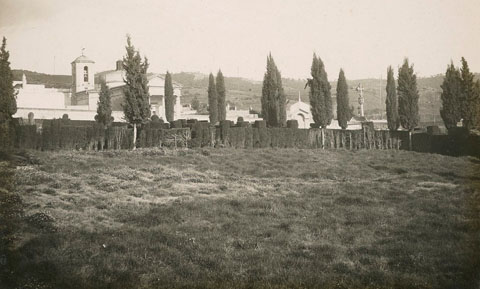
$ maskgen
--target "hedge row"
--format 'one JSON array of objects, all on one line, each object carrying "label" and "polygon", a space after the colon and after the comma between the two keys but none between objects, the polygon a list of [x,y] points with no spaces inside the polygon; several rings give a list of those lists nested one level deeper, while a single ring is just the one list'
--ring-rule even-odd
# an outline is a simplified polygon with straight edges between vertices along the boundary
[{"label": "hedge row", "polygon": [[[267,128],[263,121],[258,121],[251,125],[247,122],[240,122],[222,121],[219,125],[215,126],[203,121],[188,121],[180,120],[171,126],[181,126],[182,128],[168,128],[170,124],[156,123],[151,123],[142,127],[139,131],[137,142],[137,147],[196,147],[219,146],[238,148],[315,148],[356,150],[357,149],[397,149],[408,150],[408,132],[404,131],[391,132],[374,130],[372,126],[366,125],[360,130],[325,130],[314,128],[308,130],[295,128],[296,124],[292,121],[287,128]],[[1,143],[0,148],[15,147],[25,149],[53,150],[64,149],[100,150],[111,149],[131,149],[133,145],[133,130],[124,125],[112,126],[106,129],[93,122],[88,125],[73,125],[78,123],[62,120],[49,120],[43,122],[42,131],[37,131],[36,125],[20,125],[16,123],[8,126],[4,125],[0,128]],[[469,155],[480,156],[480,135],[470,135],[464,131],[459,131],[448,135],[443,135],[428,133],[415,133],[412,137],[412,147],[414,151],[437,153],[452,155]]]},{"label": "hedge row", "polygon": [[422,133],[420,134],[412,134],[412,140],[413,150],[419,152],[437,153],[455,156],[468,155],[480,157],[480,135],[464,134],[434,135]]},{"label": "hedge row", "polygon": [[163,146],[170,147],[187,147],[190,141],[191,137],[190,129],[186,128],[160,129],[156,128],[145,128],[140,131],[137,147],[159,147]]},{"label": "hedge row", "polygon": [[242,148],[265,148],[269,147],[282,148],[322,148],[331,149],[335,148],[352,149],[403,149],[408,148],[408,132],[400,131],[396,132],[382,131],[378,131],[366,129],[358,130],[324,130],[322,135],[322,130],[313,128],[308,130],[295,128],[295,123],[290,124],[292,128],[267,128],[261,121],[257,122],[252,126],[245,126],[241,123],[234,126],[232,122],[228,121],[222,121],[217,127],[211,126],[207,123],[198,123],[192,127],[192,135],[191,147],[217,146],[219,145],[227,147]]},{"label": "hedge row", "polygon": [[[19,125],[14,127],[15,136],[14,141],[14,147],[24,149],[52,150],[67,149],[97,150],[114,149],[129,149],[133,148],[133,129],[122,126],[112,126],[105,129],[103,126],[96,124],[88,126],[77,126],[69,125],[60,119],[43,123],[42,131],[37,131],[36,125]],[[186,146],[190,139],[190,131],[188,128],[182,129],[165,129],[152,126],[147,126],[139,130],[137,142],[137,147],[173,146],[171,147]]]}]

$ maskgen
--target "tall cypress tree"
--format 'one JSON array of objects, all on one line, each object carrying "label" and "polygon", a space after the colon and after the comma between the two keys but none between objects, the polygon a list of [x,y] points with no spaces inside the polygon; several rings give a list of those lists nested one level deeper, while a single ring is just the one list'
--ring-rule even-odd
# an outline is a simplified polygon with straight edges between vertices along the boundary
[{"label": "tall cypress tree", "polygon": [[99,95],[99,99],[97,103],[97,115],[95,116],[95,120],[100,123],[104,125],[105,127],[110,125],[113,121],[111,104],[111,93],[109,88],[104,80],[102,80],[101,83],[101,89]]},{"label": "tall cypress tree", "polygon": [[3,37],[2,44],[0,51],[0,122],[10,120],[17,110],[16,99],[16,93],[13,86],[13,75],[10,67],[9,56],[9,51],[6,50],[6,39],[7,38]]},{"label": "tall cypress tree", "polygon": [[267,59],[267,70],[264,75],[261,103],[262,107],[262,117],[267,123],[268,127],[281,127],[286,125],[286,97],[282,85],[281,75],[270,53]]},{"label": "tall cypress tree", "polygon": [[281,73],[280,72],[276,66],[275,65],[276,71],[277,84],[278,92],[278,96],[277,94],[278,102],[278,110],[279,126],[281,127],[285,127],[286,125],[287,118],[286,111],[286,97],[282,83]]},{"label": "tall cypress tree", "polygon": [[405,59],[403,65],[399,69],[397,93],[398,93],[398,107],[400,123],[403,127],[409,131],[409,147],[411,151],[412,145],[411,136],[413,129],[418,125],[419,121],[419,109],[418,104],[419,94],[417,88],[416,76],[413,69],[413,65],[409,67],[408,59]]},{"label": "tall cypress tree", "polygon": [[218,120],[218,105],[216,88],[215,81],[214,77],[212,73],[210,73],[209,78],[208,95],[209,111],[209,115],[210,123],[212,124],[216,124]]},{"label": "tall cypress tree", "polygon": [[472,113],[474,117],[472,119],[473,128],[480,130],[480,80],[477,80],[475,84],[474,90],[475,100],[476,98],[475,104],[475,108],[472,112]]},{"label": "tall cypress tree", "polygon": [[480,107],[480,92],[478,88],[480,86],[480,82],[474,83],[474,75],[470,72],[467,61],[462,56],[461,63],[462,61],[462,66],[460,70],[461,75],[462,91],[462,113],[464,126],[468,129],[471,129],[479,126],[480,124],[479,105]]},{"label": "tall cypress tree", "polygon": [[440,110],[440,114],[442,118],[447,129],[457,127],[457,123],[461,120],[462,116],[462,92],[463,94],[462,85],[462,81],[460,71],[451,63],[447,68],[446,72],[445,77],[441,86],[442,90],[441,96],[442,106]]},{"label": "tall cypress tree", "polygon": [[386,97],[386,111],[388,127],[390,131],[396,131],[399,127],[398,106],[397,99],[396,88],[393,69],[390,65],[387,70],[387,74]]},{"label": "tall cypress tree", "polygon": [[133,142],[133,149],[136,149],[137,125],[138,125],[143,123],[149,119],[151,114],[149,98],[147,71],[149,65],[147,58],[144,58],[143,63],[138,50],[137,52],[131,42],[130,36],[127,36],[126,54],[123,58],[123,68],[125,71],[125,77],[124,81],[126,85],[124,88],[125,100],[122,105],[125,117],[126,120],[133,125],[134,129]]},{"label": "tall cypress tree", "polygon": [[311,68],[311,72],[312,78],[308,79],[306,86],[309,86],[310,89],[309,94],[311,110],[313,119],[315,124],[319,127],[325,128],[330,125],[333,117],[332,109],[331,88],[324,65],[321,59],[314,54]]},{"label": "tall cypress tree", "polygon": [[13,86],[13,77],[9,60],[9,53],[6,49],[6,39],[4,36],[0,50],[0,149],[3,148],[9,149],[13,146],[14,134],[13,128],[11,125],[12,116],[16,113],[17,109],[16,98],[16,93]]},{"label": "tall cypress tree", "polygon": [[346,129],[348,125],[348,121],[350,120],[352,116],[350,111],[348,91],[348,87],[347,83],[343,69],[340,69],[339,76],[336,89],[337,95],[337,118],[339,126],[343,129]]},{"label": "tall cypress tree", "polygon": [[219,70],[216,77],[216,90],[217,94],[218,110],[218,120],[221,121],[226,119],[226,92],[224,80],[224,77],[221,71],[222,70]]},{"label": "tall cypress tree", "polygon": [[164,92],[165,98],[165,113],[166,119],[169,123],[170,122],[174,121],[174,113],[175,99],[173,86],[172,81],[171,74],[167,71],[165,78]]}]

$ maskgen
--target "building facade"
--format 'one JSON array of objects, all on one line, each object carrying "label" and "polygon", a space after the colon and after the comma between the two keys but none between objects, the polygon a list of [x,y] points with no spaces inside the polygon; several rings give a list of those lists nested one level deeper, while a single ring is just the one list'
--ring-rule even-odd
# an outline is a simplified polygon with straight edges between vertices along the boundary
[{"label": "building facade", "polygon": [[[124,98],[124,92],[125,82],[124,84],[125,72],[122,66],[122,62],[120,59],[116,64],[116,69],[108,71],[101,72],[96,75],[96,82],[105,81],[111,92],[112,110],[116,110],[121,111]],[[165,112],[165,99],[164,95],[165,89],[165,79],[163,75],[155,73],[150,73],[147,75],[149,92],[150,96],[151,114],[156,115],[166,121]],[[174,112],[174,118],[177,119],[181,118],[182,112],[181,98],[182,94],[181,89],[182,89],[181,85],[175,82],[172,82],[174,90],[175,101]]]},{"label": "building facade", "polygon": [[[105,81],[111,91],[112,111],[112,115],[115,121],[124,121],[123,114],[122,104],[124,100],[124,89],[125,85],[124,80],[125,72],[122,68],[122,61],[117,61],[115,70],[107,71],[96,73],[95,62],[83,54],[71,62],[72,80],[72,84],[71,89],[65,89],[47,88],[41,84],[29,84],[24,74],[21,81],[15,81],[14,86],[17,92],[17,113],[13,116],[28,119],[28,115],[31,111],[36,119],[47,119],[60,118],[67,113],[70,119],[79,120],[93,120],[96,114],[97,104],[99,99],[100,81]],[[165,80],[163,75],[154,73],[149,73],[147,77],[149,81],[150,102],[152,115],[157,115],[165,120],[165,109],[164,88]],[[175,98],[176,100],[174,109],[175,113],[174,118],[178,119],[182,117],[181,92],[182,86],[174,82],[173,85]]]}]

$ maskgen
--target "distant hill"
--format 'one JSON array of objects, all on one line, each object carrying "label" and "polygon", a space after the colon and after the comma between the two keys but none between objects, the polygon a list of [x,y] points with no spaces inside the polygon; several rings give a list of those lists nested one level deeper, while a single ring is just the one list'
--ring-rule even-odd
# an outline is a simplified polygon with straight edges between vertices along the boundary
[{"label": "distant hill", "polygon": [[[361,83],[364,88],[364,94],[365,102],[364,107],[367,117],[372,118],[385,118],[385,113],[386,79],[371,79],[347,80],[349,87],[350,104],[357,108],[358,104],[358,92],[355,91],[356,86]],[[248,109],[251,107],[259,112],[261,107],[260,103],[262,88],[262,82],[239,77],[231,77],[225,76],[225,82],[227,93],[227,100],[230,104],[234,104],[240,109]],[[441,74],[435,76],[418,79],[418,88],[420,95],[419,101],[421,121],[441,121],[439,110],[441,106],[440,96],[441,92],[440,86],[443,81],[443,75]],[[172,74],[172,79],[183,86],[182,104],[189,104],[196,97],[202,103],[207,104],[208,75],[197,72],[182,72]],[[21,80],[24,72],[29,83],[45,84],[47,87],[64,88],[71,88],[72,77],[68,75],[52,75],[23,70],[13,70],[14,80]],[[308,102],[308,89],[304,89],[306,81],[305,79],[283,79],[283,85],[289,103],[297,102],[299,93],[303,102]],[[335,98],[336,81],[331,81],[332,95]],[[480,74],[476,74],[476,78],[480,79]]]},{"label": "distant hill", "polygon": [[21,81],[24,73],[27,79],[27,82],[31,84],[44,84],[48,88],[70,88],[72,83],[72,77],[69,75],[53,75],[35,72],[30,71],[26,70],[12,70],[14,80]]},{"label": "distant hill", "polygon": [[[364,87],[364,96],[365,100],[364,109],[368,117],[373,118],[380,118],[385,117],[385,93],[386,79],[360,79],[360,80],[348,80],[349,88],[350,104],[354,106],[356,113],[358,104],[358,93],[355,89],[359,83]],[[236,77],[225,77],[225,81],[227,92],[227,101],[242,109],[252,108],[259,111],[261,106],[260,102],[262,87],[262,82]],[[435,113],[435,119],[439,119],[441,84],[443,80],[443,74],[432,77],[418,79],[418,87],[420,95],[420,113],[424,120],[432,120]],[[194,74],[182,72],[182,73],[173,74],[172,78],[183,85],[183,92],[182,103],[190,103],[195,96],[202,103],[207,103],[207,98],[208,78],[206,74],[202,79],[198,74]],[[308,102],[308,88],[305,89],[306,79],[283,79],[283,86],[289,103],[297,102],[299,93],[303,102]],[[331,81],[332,93],[335,102],[336,90],[336,81]]]}]

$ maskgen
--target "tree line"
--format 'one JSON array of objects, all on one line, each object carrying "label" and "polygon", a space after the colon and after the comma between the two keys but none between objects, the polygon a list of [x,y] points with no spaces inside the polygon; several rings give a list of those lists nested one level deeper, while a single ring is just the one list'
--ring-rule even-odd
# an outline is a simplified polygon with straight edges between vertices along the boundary
[{"label": "tree line", "polygon": [[[460,69],[452,63],[448,65],[442,85],[441,99],[442,103],[440,113],[447,129],[456,128],[460,122],[468,130],[480,128],[480,80],[474,81],[474,75],[469,69],[467,61],[462,56]],[[387,83],[386,88],[387,96],[385,100],[388,129],[394,131],[401,126],[411,133],[419,123],[419,95],[417,87],[417,78],[413,67],[406,58],[398,70],[397,80],[395,80],[394,71],[390,65],[387,69]],[[149,65],[147,57],[142,58],[127,35],[126,53],[122,64],[125,71],[124,102],[122,106],[126,121],[133,125],[135,143],[137,126],[149,121],[151,117],[147,73]],[[261,102],[261,115],[268,127],[285,127],[287,119],[286,108],[286,97],[282,84],[281,74],[270,52],[267,58],[266,70],[263,80]],[[322,60],[314,53],[311,68],[311,78],[307,79],[305,88],[309,87],[309,100],[313,122],[312,127],[325,129],[333,121],[331,86]],[[13,87],[13,76],[10,68],[9,53],[6,49],[6,38],[3,37],[0,53],[0,135],[3,139],[7,139],[9,131],[7,128],[17,110],[16,103],[16,93]],[[223,74],[220,69],[215,77],[210,72],[208,90],[208,108],[210,122],[214,124],[226,119],[226,92]],[[337,120],[340,127],[346,129],[353,113],[349,103],[347,79],[344,70],[340,69],[336,88],[337,104]],[[111,97],[109,87],[102,81],[95,120],[107,127],[112,121]],[[165,78],[165,111],[166,119],[169,123],[174,120],[175,95],[173,89],[171,74],[167,71]]]},{"label": "tree line", "polygon": [[[466,60],[462,57],[462,68],[456,68],[453,63],[448,66],[443,83],[441,96],[442,106],[440,113],[447,129],[455,128],[460,122],[468,131],[480,127],[480,80],[474,81],[474,74],[470,71]],[[388,127],[392,131],[398,130],[400,126],[411,133],[419,124],[420,120],[419,113],[419,94],[417,86],[417,77],[412,63],[411,65],[407,57],[398,69],[397,81],[391,66],[387,67],[387,80],[386,91],[387,95],[385,105]],[[311,68],[311,78],[308,78],[305,88],[309,87],[309,100],[313,122],[312,127],[325,128],[330,125],[333,118],[331,88],[323,61],[314,53]],[[268,126],[275,127],[285,126],[286,105],[286,98],[283,91],[280,73],[270,53],[267,59],[267,67],[264,77],[261,103],[262,107],[262,116]],[[337,120],[340,127],[346,129],[349,121],[353,115],[353,111],[349,104],[347,79],[344,70],[340,69],[336,88],[337,102]]]}]

